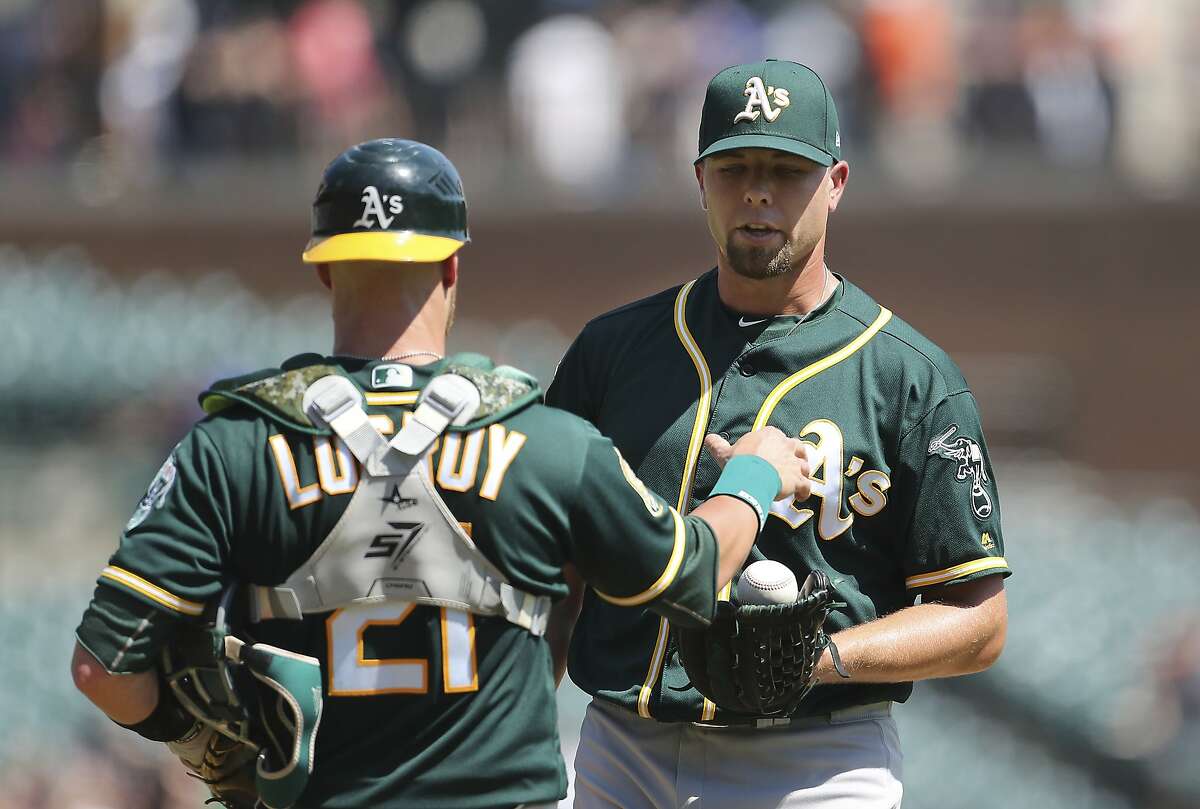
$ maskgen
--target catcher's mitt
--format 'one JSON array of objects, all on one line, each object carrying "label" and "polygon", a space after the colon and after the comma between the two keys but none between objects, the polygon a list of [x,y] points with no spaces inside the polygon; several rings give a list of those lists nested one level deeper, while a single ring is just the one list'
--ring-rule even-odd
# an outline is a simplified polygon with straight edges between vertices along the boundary
[{"label": "catcher's mitt", "polygon": [[179,740],[166,744],[172,753],[176,755],[191,774],[205,783],[213,797],[205,803],[215,802],[231,809],[254,809],[258,804],[258,792],[255,782],[256,762],[260,753],[249,744],[231,739],[209,726],[197,721],[189,733]]},{"label": "catcher's mitt", "polygon": [[233,809],[252,809],[260,804],[271,809],[291,807],[304,791],[315,762],[315,739],[322,711],[322,680],[319,660],[262,643],[246,642],[232,634],[231,617],[237,610],[238,586],[232,583],[206,611],[203,621],[181,626],[162,654],[160,667],[171,694],[197,722],[189,733],[169,746],[191,772],[207,783],[215,801]]},{"label": "catcher's mitt", "polygon": [[776,605],[739,605],[726,601],[718,602],[715,618],[706,629],[676,629],[679,658],[695,688],[722,709],[751,716],[790,714],[815,685],[813,674],[821,654],[828,645],[839,674],[846,676],[834,645],[821,627],[833,607],[840,606],[827,576],[822,571],[814,571],[808,576],[795,603]]}]

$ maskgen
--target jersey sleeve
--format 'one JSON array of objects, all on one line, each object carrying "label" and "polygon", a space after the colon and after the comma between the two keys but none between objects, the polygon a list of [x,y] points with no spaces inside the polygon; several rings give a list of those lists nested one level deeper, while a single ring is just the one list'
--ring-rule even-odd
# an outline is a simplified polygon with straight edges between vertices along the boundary
[{"label": "jersey sleeve", "polygon": [[168,457],[130,517],[115,553],[100,573],[94,595],[77,632],[78,641],[113,673],[139,671],[151,666],[163,638],[177,620],[201,616],[205,603],[219,593],[222,583],[222,571],[229,556],[230,518],[230,488],[224,464],[212,440],[201,429],[193,429]]},{"label": "jersey sleeve", "polygon": [[708,623],[715,608],[718,547],[711,526],[701,518],[683,516],[650,490],[636,476],[610,440],[589,429],[592,434],[587,443],[582,472],[570,512],[570,538],[573,562],[599,598],[619,606],[648,608],[681,625],[692,626]]},{"label": "jersey sleeve", "polygon": [[1004,552],[999,499],[975,401],[968,390],[946,397],[901,439],[898,490],[914,492],[904,554],[905,583],[908,590],[921,593],[924,589],[999,574],[1007,576],[1010,571]]}]

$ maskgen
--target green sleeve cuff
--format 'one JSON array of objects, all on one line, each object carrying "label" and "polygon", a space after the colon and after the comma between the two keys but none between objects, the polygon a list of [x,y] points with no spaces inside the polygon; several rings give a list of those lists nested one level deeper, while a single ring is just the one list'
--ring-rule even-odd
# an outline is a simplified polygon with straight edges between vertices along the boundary
[{"label": "green sleeve cuff", "polygon": [[769,462],[757,456],[749,455],[740,455],[732,458],[727,462],[721,475],[711,493],[710,498],[723,495],[736,497],[751,506],[758,516],[760,532],[765,523],[769,508],[780,488],[781,482],[779,474]]}]

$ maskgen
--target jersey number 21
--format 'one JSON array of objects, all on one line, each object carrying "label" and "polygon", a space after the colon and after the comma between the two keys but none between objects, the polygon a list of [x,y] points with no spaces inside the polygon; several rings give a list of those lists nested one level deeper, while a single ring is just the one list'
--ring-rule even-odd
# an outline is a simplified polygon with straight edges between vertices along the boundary
[{"label": "jersey number 21", "polygon": [[[364,657],[364,632],[372,626],[398,626],[409,618],[418,605],[414,603],[393,601],[345,608],[334,612],[326,621],[327,651],[330,670],[329,696],[369,696],[385,694],[424,694],[429,692],[429,661],[423,658],[377,659]],[[439,614],[444,693],[461,693],[479,690],[476,664],[474,619],[470,612],[438,607]]]}]

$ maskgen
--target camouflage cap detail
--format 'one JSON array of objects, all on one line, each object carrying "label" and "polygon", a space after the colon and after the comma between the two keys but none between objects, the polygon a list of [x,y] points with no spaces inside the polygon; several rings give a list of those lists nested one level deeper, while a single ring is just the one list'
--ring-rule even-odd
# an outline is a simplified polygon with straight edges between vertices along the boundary
[{"label": "camouflage cap detail", "polygon": [[475,359],[479,355],[463,356],[464,362],[459,362],[456,356],[444,371],[468,378],[479,389],[481,402],[473,420],[464,425],[450,428],[454,432],[466,432],[494,423],[540,400],[541,390],[538,381],[531,375],[510,366],[485,367]]},{"label": "camouflage cap detail", "polygon": [[236,403],[248,405],[269,417],[296,429],[315,434],[325,435],[329,432],[314,425],[303,411],[302,405],[305,392],[314,381],[328,375],[342,373],[338,367],[327,364],[317,364],[285,371],[244,383],[239,386],[224,388],[220,382],[201,395],[200,402],[205,412],[211,414],[218,412]]},{"label": "camouflage cap detail", "polygon": [[[200,406],[209,416],[238,404],[248,406],[269,418],[295,430],[316,435],[330,435],[330,431],[315,426],[303,411],[303,399],[308,387],[319,378],[336,373],[354,381],[354,375],[317,354],[302,354],[285,361],[280,368],[273,368],[216,382],[199,396]],[[485,355],[464,352],[449,357],[437,372],[457,374],[468,379],[480,390],[481,404],[474,418],[468,424],[447,428],[454,432],[465,432],[492,424],[540,400],[543,393],[536,378],[511,366],[495,366]]]}]

